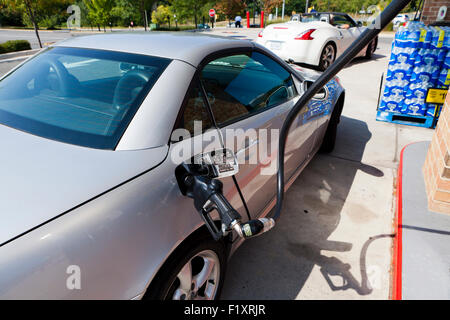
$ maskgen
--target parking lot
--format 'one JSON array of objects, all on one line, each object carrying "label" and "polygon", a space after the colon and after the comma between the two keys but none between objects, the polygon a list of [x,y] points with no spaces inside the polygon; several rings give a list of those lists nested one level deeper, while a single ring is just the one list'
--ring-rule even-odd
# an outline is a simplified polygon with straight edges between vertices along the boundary
[{"label": "parking lot", "polygon": [[[375,121],[376,110],[381,75],[387,68],[393,34],[387,33],[380,36],[379,47],[373,60],[358,59],[353,62],[338,75],[346,91],[346,99],[335,151],[328,155],[317,155],[287,193],[283,215],[276,229],[259,238],[245,242],[230,260],[222,299],[388,299],[390,294],[391,257],[394,209],[394,185],[400,150],[409,143],[419,141],[431,141],[433,130],[384,123]],[[224,28],[204,33],[239,38],[256,39],[259,30]],[[0,75],[19,63],[20,59],[0,62]],[[52,41],[61,40],[58,35],[45,35]]]}]

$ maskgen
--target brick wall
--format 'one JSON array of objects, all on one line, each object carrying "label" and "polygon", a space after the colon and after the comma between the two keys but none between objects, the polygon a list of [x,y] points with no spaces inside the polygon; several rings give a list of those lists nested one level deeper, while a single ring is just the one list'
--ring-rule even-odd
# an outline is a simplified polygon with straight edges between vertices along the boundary
[{"label": "brick wall", "polygon": [[435,22],[436,20],[439,9],[443,6],[447,6],[448,7],[448,11],[444,21],[449,22],[450,22],[450,1],[448,0],[425,0],[422,16],[422,20],[425,24],[429,24]]},{"label": "brick wall", "polygon": [[425,182],[428,199],[428,204],[430,211],[450,214],[450,90],[447,95],[446,102],[444,106],[434,135],[427,156],[423,169],[424,178]]}]

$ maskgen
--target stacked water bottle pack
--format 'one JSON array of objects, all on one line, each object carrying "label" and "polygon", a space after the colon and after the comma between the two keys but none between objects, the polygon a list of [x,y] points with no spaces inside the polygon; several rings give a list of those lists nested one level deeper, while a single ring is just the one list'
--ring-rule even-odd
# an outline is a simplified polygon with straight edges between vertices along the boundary
[{"label": "stacked water bottle pack", "polygon": [[420,22],[410,22],[407,26],[401,27],[396,34],[392,47],[392,52],[385,83],[385,87],[378,111],[387,111],[392,113],[415,116],[436,116],[438,106],[425,103],[427,93],[429,88],[439,88],[448,89],[450,82],[450,27],[436,27],[426,26]]}]

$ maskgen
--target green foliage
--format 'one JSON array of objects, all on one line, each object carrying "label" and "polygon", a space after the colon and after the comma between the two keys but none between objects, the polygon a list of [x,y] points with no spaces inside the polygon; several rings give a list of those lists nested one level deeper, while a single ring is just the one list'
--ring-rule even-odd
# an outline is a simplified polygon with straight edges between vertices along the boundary
[{"label": "green foliage", "polygon": [[91,21],[95,24],[99,26],[103,26],[104,27],[110,23],[112,17],[111,12],[114,6],[115,2],[114,0],[83,0],[88,10],[88,16]]},{"label": "green foliage", "polygon": [[13,52],[27,50],[31,50],[31,47],[29,42],[25,40],[11,40],[0,44],[0,54],[3,53]]},{"label": "green foliage", "polygon": [[[305,12],[306,2],[306,0],[288,0],[286,1],[285,12],[290,15],[292,14],[292,12],[298,13],[302,13]],[[281,11],[279,7],[279,15],[281,15]]]},{"label": "green foliage", "polygon": [[185,25],[176,27],[172,25],[171,26],[170,28],[165,26],[160,26],[154,30],[157,31],[183,31],[192,30],[196,28],[195,26],[191,25]]},{"label": "green foliage", "polygon": [[131,21],[135,22],[142,21],[140,11],[136,1],[124,0],[116,0],[113,8],[111,12],[113,24],[117,26],[121,26],[125,27],[130,25]]},{"label": "green foliage", "polygon": [[157,8],[152,14],[152,22],[159,24],[163,24],[167,22],[170,22],[171,18],[173,15],[169,6],[160,5]]},{"label": "green foliage", "polygon": [[180,21],[193,20],[196,26],[198,23],[199,19],[204,18],[208,18],[208,10],[214,7],[214,2],[206,0],[172,0],[173,12],[177,15],[177,19]]},{"label": "green foliage", "polygon": [[[22,25],[33,26],[33,19],[38,26],[47,27],[54,27],[64,22],[67,18],[66,8],[71,4],[71,0],[0,0],[0,7],[2,14],[7,12],[11,13],[15,16],[21,15],[21,23],[15,20],[12,25]],[[3,11],[2,5],[5,9]]]},{"label": "green foliage", "polygon": [[373,5],[377,5],[380,9],[384,9],[392,0],[348,0],[344,1],[340,0],[314,0],[310,2],[310,6],[314,6],[317,11],[333,11],[351,13],[357,13],[362,10],[364,10]]},{"label": "green foliage", "polygon": [[21,9],[13,8],[9,6],[6,5],[6,4],[2,6],[1,1],[0,2],[0,26],[24,26],[22,19],[23,13]]},{"label": "green foliage", "polygon": [[48,30],[53,30],[57,29],[59,25],[64,22],[59,19],[58,16],[48,16],[46,17],[45,17],[40,21],[39,26]]},{"label": "green foliage", "polygon": [[[278,17],[281,17],[281,6],[282,0],[162,0],[32,0],[0,0],[0,25],[7,26],[34,26],[33,19],[38,27],[50,29],[59,28],[64,25],[69,15],[66,10],[68,6],[74,4],[81,8],[81,26],[101,27],[108,26],[129,26],[132,20],[135,26],[143,26],[145,22],[145,12],[146,10],[149,23],[168,24],[167,13],[171,16],[171,25],[174,24],[174,14],[179,24],[196,24],[209,21],[208,11],[212,8],[216,9],[219,21],[227,18],[232,20],[237,15],[244,16],[246,10],[260,12],[263,7],[267,14],[275,13],[275,8],[278,7]],[[380,9],[385,8],[392,0],[310,0],[309,5],[319,11],[338,11],[353,14],[357,13],[361,10],[365,10],[372,5],[378,5]],[[305,11],[306,0],[286,0],[285,15],[290,16],[293,12],[300,13]],[[413,0],[405,11],[411,12],[418,7],[419,0]],[[158,4],[157,10],[152,13],[154,2]]]}]

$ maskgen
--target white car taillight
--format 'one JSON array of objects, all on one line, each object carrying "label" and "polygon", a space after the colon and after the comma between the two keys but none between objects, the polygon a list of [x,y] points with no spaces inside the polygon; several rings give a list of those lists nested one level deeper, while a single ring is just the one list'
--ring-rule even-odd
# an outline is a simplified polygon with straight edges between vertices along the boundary
[{"label": "white car taillight", "polygon": [[340,78],[337,76],[335,76],[335,79],[337,83],[341,86],[342,86]]},{"label": "white car taillight", "polygon": [[316,29],[311,29],[307,30],[302,33],[301,33],[294,38],[296,40],[314,40],[314,39],[311,35],[312,33],[316,31]]}]

